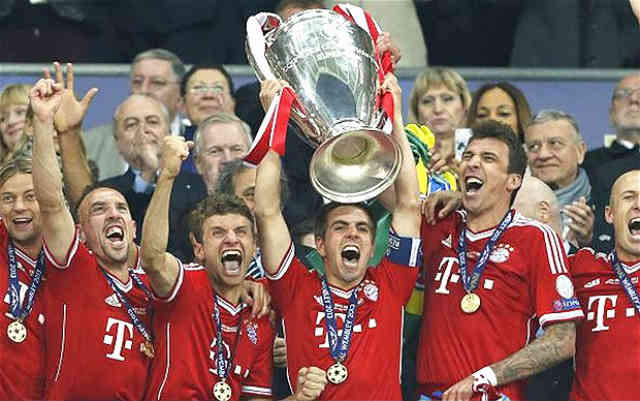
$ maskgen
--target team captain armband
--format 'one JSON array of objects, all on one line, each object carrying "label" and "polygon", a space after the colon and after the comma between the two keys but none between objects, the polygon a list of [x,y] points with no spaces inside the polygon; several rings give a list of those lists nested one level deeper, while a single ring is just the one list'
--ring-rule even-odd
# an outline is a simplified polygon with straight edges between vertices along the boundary
[{"label": "team captain armband", "polygon": [[422,242],[421,238],[403,237],[398,236],[393,230],[390,230],[388,238],[388,245],[386,253],[387,259],[396,264],[405,265],[412,267],[417,267],[422,265]]}]

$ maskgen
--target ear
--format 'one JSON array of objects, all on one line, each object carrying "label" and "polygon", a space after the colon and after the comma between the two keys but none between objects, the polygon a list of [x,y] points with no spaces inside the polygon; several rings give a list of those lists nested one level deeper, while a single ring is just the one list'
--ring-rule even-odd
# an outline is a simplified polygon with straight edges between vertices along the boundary
[{"label": "ear", "polygon": [[78,237],[81,243],[86,243],[86,236],[80,224],[76,224],[76,228],[78,232]]},{"label": "ear", "polygon": [[578,165],[580,165],[583,163],[586,151],[586,144],[582,141],[576,145],[576,146]]},{"label": "ear", "polygon": [[516,190],[521,186],[522,182],[522,176],[521,176],[517,174],[509,174],[508,178],[507,179],[507,188],[509,193],[511,193]]},{"label": "ear", "polygon": [[551,219],[551,209],[550,205],[547,201],[544,200],[540,201],[536,204],[536,212],[537,220],[538,220],[548,225]]},{"label": "ear", "polygon": [[316,248],[317,252],[324,258],[326,257],[326,250],[325,245],[324,238],[323,238],[316,236],[315,238]]},{"label": "ear", "polygon": [[189,234],[189,238],[191,243],[193,247],[194,255],[198,260],[204,260],[205,258],[204,248],[202,244],[198,242],[193,233],[191,231]]},{"label": "ear", "polygon": [[614,220],[614,217],[612,207],[608,205],[608,206],[605,207],[604,215],[606,223],[613,224]]},{"label": "ear", "polygon": [[131,220],[131,225],[130,227],[133,234],[133,238],[135,241],[137,234],[137,224],[135,220]]}]

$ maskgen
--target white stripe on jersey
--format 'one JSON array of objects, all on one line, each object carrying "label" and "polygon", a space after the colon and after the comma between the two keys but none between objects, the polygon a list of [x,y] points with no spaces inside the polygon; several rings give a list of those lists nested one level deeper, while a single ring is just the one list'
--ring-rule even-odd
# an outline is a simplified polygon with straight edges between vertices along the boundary
[{"label": "white stripe on jersey", "polygon": [[290,242],[288,250],[283,257],[283,259],[275,274],[271,274],[265,270],[265,273],[268,279],[273,280],[278,280],[282,278],[287,271],[295,256],[295,252],[293,242]]},{"label": "white stripe on jersey", "polygon": [[158,391],[157,400],[161,399],[161,394],[168,378],[169,371],[170,367],[170,348],[171,350],[170,343],[170,324],[171,323],[167,322],[166,329],[166,334],[167,338],[166,345],[167,343],[166,349],[167,347],[166,354],[166,360],[167,360],[165,372],[162,382]]},{"label": "white stripe on jersey", "polygon": [[67,303],[63,304],[63,310],[62,331],[62,337],[60,354],[58,366],[54,380],[54,382],[57,382],[58,380],[61,369],[62,362],[63,360],[64,350],[66,331],[66,304]]},{"label": "white stripe on jersey", "polygon": [[582,309],[573,310],[564,312],[551,313],[543,315],[539,320],[540,326],[544,326],[545,324],[550,323],[561,321],[566,321],[584,317]]},{"label": "white stripe on jersey", "polygon": [[253,386],[242,386],[241,392],[244,393],[256,394],[258,395],[271,396],[272,394],[271,390],[272,389],[268,388]]},{"label": "white stripe on jersey", "polygon": [[509,226],[530,226],[538,228],[543,233],[549,266],[552,274],[557,274],[568,273],[568,270],[562,256],[562,245],[559,241],[558,237],[552,229],[547,225],[525,217],[517,213],[515,221]]},{"label": "white stripe on jersey", "polygon": [[173,301],[177,295],[182,285],[184,278],[184,270],[201,270],[203,266],[195,265],[199,267],[195,267],[191,264],[187,265],[183,265],[179,259],[174,257],[178,264],[178,275],[172,291],[167,298],[161,298],[157,296],[153,290],[152,293],[155,300],[160,301],[158,302],[168,303]]}]

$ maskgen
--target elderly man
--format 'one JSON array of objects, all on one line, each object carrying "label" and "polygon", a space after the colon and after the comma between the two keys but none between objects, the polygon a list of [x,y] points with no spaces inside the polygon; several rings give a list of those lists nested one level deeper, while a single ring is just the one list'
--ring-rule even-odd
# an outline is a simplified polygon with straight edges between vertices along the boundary
[{"label": "elderly man", "polygon": [[610,120],[616,131],[616,139],[609,148],[604,147],[593,150],[586,154],[583,166],[589,175],[592,186],[592,192],[593,200],[596,206],[596,217],[594,225],[594,237],[592,247],[599,251],[609,251],[613,248],[614,240],[614,234],[613,227],[604,221],[604,210],[608,203],[612,185],[619,176],[628,171],[635,169],[640,169],[640,159],[639,155],[640,143],[640,90],[640,74],[634,73],[621,79],[613,93],[610,109]]},{"label": "elderly man", "polygon": [[[173,53],[163,49],[151,49],[138,54],[134,59],[131,66],[130,85],[130,93],[135,94],[145,94],[156,98],[163,103],[167,109],[171,123],[170,130],[173,135],[180,135],[184,130],[183,120],[179,113],[182,103],[180,91],[180,83],[185,71],[185,67],[180,58]],[[99,179],[104,179],[121,174],[127,170],[127,162],[117,149],[114,137],[114,122],[96,127],[83,133],[83,138],[86,146],[89,159],[94,160],[99,169]]]},{"label": "elderly man", "polygon": [[220,173],[224,166],[233,160],[242,158],[248,151],[252,140],[249,126],[233,114],[220,112],[212,115],[201,122],[194,136],[194,156],[196,172],[201,175],[207,187],[208,194],[216,193]]},{"label": "elderly man", "polygon": [[562,233],[562,237],[578,247],[590,245],[592,239],[594,215],[590,205],[591,199],[591,185],[585,170],[580,167],[585,155],[586,147],[576,120],[567,113],[556,110],[543,110],[535,115],[525,131],[525,142],[527,153],[528,165],[532,175],[547,184],[554,192],[562,209],[564,229]]}]

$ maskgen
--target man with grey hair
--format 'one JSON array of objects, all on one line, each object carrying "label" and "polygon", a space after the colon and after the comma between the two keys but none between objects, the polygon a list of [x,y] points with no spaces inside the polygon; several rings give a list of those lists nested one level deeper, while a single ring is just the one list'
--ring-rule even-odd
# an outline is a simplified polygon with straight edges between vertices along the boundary
[{"label": "man with grey hair", "polygon": [[578,125],[575,119],[567,113],[557,110],[542,110],[534,116],[525,131],[525,141],[528,163],[532,176],[538,178],[548,185],[555,193],[562,211],[564,228],[562,238],[579,247],[586,246],[592,242],[594,215],[591,205],[591,185],[585,170],[580,167],[586,151],[586,146],[580,133]]},{"label": "man with grey hair", "polygon": [[[166,49],[152,49],[140,53],[135,57],[131,65],[130,90],[131,94],[144,94],[154,97],[164,104],[168,112],[170,132],[174,135],[180,135],[184,129],[184,122],[179,112],[182,106],[182,98],[180,94],[180,83],[185,71],[185,66],[178,56]],[[99,178],[104,179],[121,174],[127,170],[127,164],[125,158],[118,153],[114,137],[115,132],[113,124],[106,124],[94,128],[83,133],[83,139],[87,148],[88,158],[95,161],[99,169]]]},{"label": "man with grey hair", "polygon": [[249,126],[233,114],[221,112],[213,114],[200,123],[194,137],[194,147],[193,152],[196,169],[203,179],[206,185],[209,194],[216,193],[219,174],[225,165],[233,160],[242,158],[249,150],[252,140]]}]

